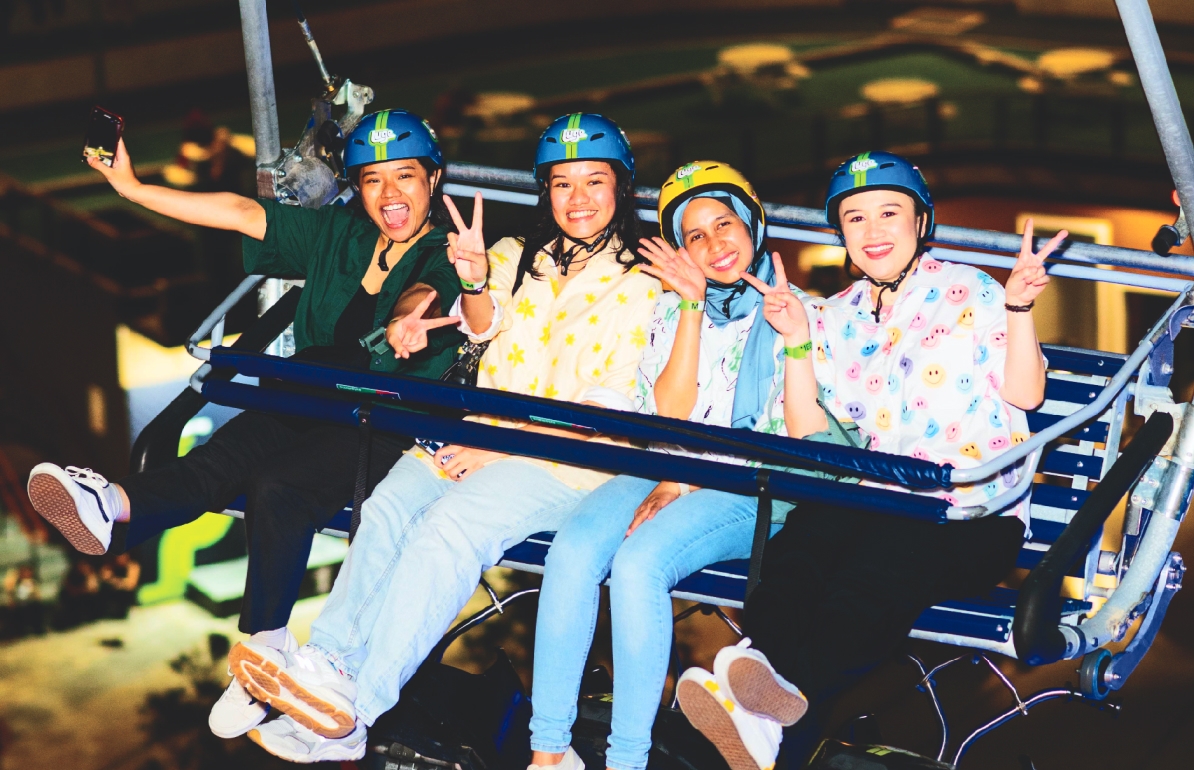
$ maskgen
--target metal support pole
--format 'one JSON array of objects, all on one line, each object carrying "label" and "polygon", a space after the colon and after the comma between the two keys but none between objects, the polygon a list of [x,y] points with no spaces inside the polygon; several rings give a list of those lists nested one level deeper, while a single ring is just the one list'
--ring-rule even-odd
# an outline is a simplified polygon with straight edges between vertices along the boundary
[{"label": "metal support pole", "polygon": [[1147,0],[1116,0],[1129,44],[1178,195],[1185,211],[1194,211],[1194,155],[1194,146],[1179,101]]},{"label": "metal support pole", "polygon": [[254,136],[256,144],[257,184],[259,197],[274,199],[274,184],[272,172],[262,168],[276,162],[281,155],[279,128],[269,35],[269,29],[265,0],[239,0],[242,25],[242,32],[249,86]]}]

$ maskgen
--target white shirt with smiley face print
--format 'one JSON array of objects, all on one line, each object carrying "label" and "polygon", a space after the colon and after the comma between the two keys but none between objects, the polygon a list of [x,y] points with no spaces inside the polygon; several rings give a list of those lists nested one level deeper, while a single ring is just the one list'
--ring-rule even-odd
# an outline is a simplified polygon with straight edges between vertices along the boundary
[{"label": "white shirt with smiley face print", "polygon": [[[821,302],[813,319],[814,369],[823,402],[841,420],[855,420],[870,436],[870,449],[966,468],[981,465],[1030,435],[1025,414],[1000,398],[1008,340],[1004,288],[988,274],[969,266],[938,261],[926,256],[906,279],[906,288],[895,304],[883,306],[876,324],[869,283],[861,279],[840,293]],[[983,482],[928,493],[960,506],[983,504],[1013,486],[1020,476],[1014,469]],[[1027,520],[1027,502],[1005,512]]]}]

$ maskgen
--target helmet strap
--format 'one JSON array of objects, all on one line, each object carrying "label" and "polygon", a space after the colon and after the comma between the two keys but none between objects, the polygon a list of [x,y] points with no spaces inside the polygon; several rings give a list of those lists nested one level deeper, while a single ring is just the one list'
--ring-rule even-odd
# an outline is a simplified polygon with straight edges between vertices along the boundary
[{"label": "helmet strap", "polygon": [[387,244],[378,255],[377,262],[379,269],[383,272],[388,272],[390,268],[387,262],[386,257],[391,248],[393,247],[395,242],[387,237]]},{"label": "helmet strap", "polygon": [[590,243],[574,238],[561,230],[562,238],[573,243],[571,247],[561,253],[558,262],[558,266],[562,275],[567,276],[576,256],[583,250],[588,256],[577,263],[583,265],[594,254],[602,250],[612,239],[614,232],[614,224],[612,220],[601,234]]},{"label": "helmet strap", "polygon": [[875,307],[872,313],[876,323],[880,323],[880,316],[883,305],[883,292],[888,291],[893,293],[897,291],[904,280],[918,260],[921,254],[916,254],[909,262],[896,278],[891,281],[884,282],[876,280],[864,272],[864,277],[867,282],[879,289],[875,302]]}]

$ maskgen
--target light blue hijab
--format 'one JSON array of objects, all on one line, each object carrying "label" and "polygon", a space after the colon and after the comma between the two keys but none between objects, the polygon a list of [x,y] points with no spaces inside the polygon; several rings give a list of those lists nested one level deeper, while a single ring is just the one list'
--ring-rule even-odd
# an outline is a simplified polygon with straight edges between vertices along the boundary
[{"label": "light blue hijab", "polygon": [[[776,363],[773,353],[777,331],[762,318],[760,313],[752,325],[745,345],[736,383],[732,410],[731,427],[752,430],[765,410],[771,392]],[[774,265],[763,247],[764,229],[758,219],[742,200],[726,191],[699,192],[678,206],[672,220],[675,243],[683,244],[681,225],[683,214],[691,201],[702,197],[713,198],[733,209],[737,215],[751,230],[755,248],[755,257],[747,272],[768,285],[775,285]],[[727,285],[707,279],[706,313],[715,326],[722,327],[727,323],[745,318],[761,305],[762,295],[743,280]]]}]

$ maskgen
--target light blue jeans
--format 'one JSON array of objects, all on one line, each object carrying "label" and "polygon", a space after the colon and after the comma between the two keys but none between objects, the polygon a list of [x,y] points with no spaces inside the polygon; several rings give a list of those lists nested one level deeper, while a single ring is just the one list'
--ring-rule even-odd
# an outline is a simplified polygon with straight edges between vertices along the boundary
[{"label": "light blue jeans", "polygon": [[312,626],[310,643],[356,677],[358,715],[368,726],[397,703],[399,693],[471,597],[484,570],[498,563],[507,549],[539,531],[558,529],[585,493],[566,486],[543,467],[512,457],[489,464],[458,483],[443,478],[410,453],[398,462],[363,505],[361,525],[324,608]]},{"label": "light blue jeans", "polygon": [[686,576],[719,560],[749,558],[758,500],[712,490],[698,490],[675,500],[625,539],[636,508],[656,486],[656,482],[620,475],[588,494],[557,533],[548,555],[539,601],[534,661],[532,749],[552,753],[566,752],[571,740],[571,728],[576,718],[580,683],[597,621],[600,585],[609,575],[612,619],[614,682],[613,716],[605,765],[614,770],[644,770],[651,745],[651,731],[666,680],[672,637],[671,589]]}]

